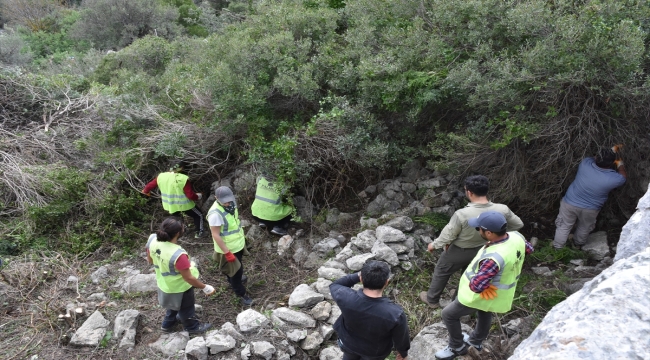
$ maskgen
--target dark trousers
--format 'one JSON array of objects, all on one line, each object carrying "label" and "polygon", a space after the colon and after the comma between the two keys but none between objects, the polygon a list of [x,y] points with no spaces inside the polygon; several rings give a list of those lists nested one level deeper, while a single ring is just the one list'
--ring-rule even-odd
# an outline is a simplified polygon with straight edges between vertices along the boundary
[{"label": "dark trousers", "polygon": [[185,331],[189,331],[194,330],[199,327],[200,323],[195,314],[195,303],[194,288],[192,287],[183,293],[183,296],[180,308],[178,311],[170,309],[167,309],[165,317],[162,324],[162,328],[171,328],[180,320],[183,325]]},{"label": "dark trousers", "polygon": [[457,299],[443,309],[441,316],[449,333],[449,346],[455,350],[463,345],[463,338],[460,318],[463,316],[470,315],[476,312],[477,314],[477,323],[474,330],[470,335],[470,342],[476,344],[481,344],[488,336],[491,324],[492,317],[492,313],[483,311],[468,307],[462,304]]},{"label": "dark trousers", "polygon": [[389,354],[385,356],[381,357],[370,357],[359,355],[345,347],[340,339],[339,338],[337,342],[339,347],[342,351],[344,355],[343,356],[342,360],[384,360]]},{"label": "dark trousers", "polygon": [[[194,208],[184,211],[180,211],[184,214],[191,217],[193,220],[195,227],[196,231],[204,231],[204,217],[202,213],[198,208],[196,205]],[[171,214],[173,215],[175,214],[179,215],[178,213]]]},{"label": "dark trousers", "polygon": [[273,221],[261,219],[255,216],[253,216],[254,220],[255,220],[261,223],[264,223],[267,228],[269,230],[275,227],[279,227],[285,229],[287,229],[290,222],[292,218],[291,215],[288,215],[282,219],[275,221]]},{"label": "dark trousers", "polygon": [[427,292],[427,300],[431,303],[439,303],[441,295],[445,288],[451,276],[456,272],[460,270],[463,271],[465,270],[482,247],[470,248],[461,248],[451,244],[447,250],[442,252],[435,267],[430,286]]},{"label": "dark trousers", "polygon": [[231,277],[226,277],[236,295],[241,296],[239,297],[246,295],[246,290],[242,282],[243,270],[244,266],[242,261],[244,250],[242,250],[234,254],[240,262],[241,266],[239,270]]}]

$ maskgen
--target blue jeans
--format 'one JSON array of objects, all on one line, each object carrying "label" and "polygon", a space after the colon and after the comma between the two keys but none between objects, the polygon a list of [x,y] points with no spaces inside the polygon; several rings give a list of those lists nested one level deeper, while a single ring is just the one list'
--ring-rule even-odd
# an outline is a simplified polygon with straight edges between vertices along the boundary
[{"label": "blue jeans", "polygon": [[200,323],[195,314],[195,301],[194,288],[192,287],[183,293],[183,296],[180,309],[178,311],[170,309],[167,309],[165,317],[162,324],[162,328],[170,328],[177,324],[178,319],[183,325],[184,330],[189,331],[195,330],[199,327]]}]

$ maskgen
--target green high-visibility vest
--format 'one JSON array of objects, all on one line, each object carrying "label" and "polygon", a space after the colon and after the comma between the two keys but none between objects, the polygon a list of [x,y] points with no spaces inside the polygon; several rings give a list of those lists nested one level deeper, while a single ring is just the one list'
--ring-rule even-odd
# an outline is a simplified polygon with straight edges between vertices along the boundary
[{"label": "green high-visibility vest", "polygon": [[[176,270],[175,263],[182,254],[188,255],[184,249],[178,245],[167,241],[158,241],[156,234],[152,234],[149,239],[146,246],[154,265],[157,283],[160,290],[166,293],[182,293],[193,287],[183,279],[181,273]],[[199,277],[199,272],[196,268],[193,262],[191,262],[190,270],[192,275],[197,278]]]},{"label": "green high-visibility vest", "polygon": [[[489,312],[503,313],[507,312],[511,309],[518,279],[520,275],[523,266],[526,248],[524,237],[520,233],[516,232],[508,232],[509,239],[502,243],[491,246],[487,248],[483,247],[477,254],[463,274],[460,281],[458,298],[459,302],[465,306]],[[472,291],[469,286],[470,281],[480,268],[479,264],[486,259],[491,259],[496,262],[499,268],[498,274],[491,280],[491,284],[497,287],[497,297],[491,300],[485,300],[480,297],[480,294]]]},{"label": "green high-visibility vest", "polygon": [[264,177],[260,177],[256,189],[255,199],[251,207],[253,216],[263,220],[276,221],[281,220],[292,213],[292,207],[282,203],[280,196],[272,184],[267,181]]},{"label": "green high-visibility vest", "polygon": [[171,214],[180,211],[185,211],[194,208],[195,204],[192,200],[188,199],[185,194],[183,189],[188,179],[188,176],[180,173],[170,172],[165,172],[158,175],[157,180],[158,187],[160,188],[163,207],[166,210]]},{"label": "green high-visibility vest", "polygon": [[[230,252],[235,253],[241,251],[245,245],[245,238],[243,228],[241,227],[238,215],[238,209],[235,209],[234,215],[229,214],[216,200],[209,210],[206,216],[208,219],[213,214],[218,214],[222,219],[223,224],[220,229],[220,236],[230,251]],[[223,252],[219,246],[213,240],[215,252],[223,254]]]}]

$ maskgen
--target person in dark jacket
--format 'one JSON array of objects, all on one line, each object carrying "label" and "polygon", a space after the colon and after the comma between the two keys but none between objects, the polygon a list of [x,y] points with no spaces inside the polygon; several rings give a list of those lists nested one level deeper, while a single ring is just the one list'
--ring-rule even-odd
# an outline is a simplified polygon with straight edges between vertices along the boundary
[{"label": "person in dark jacket", "polygon": [[[403,309],[398,305],[383,296],[383,291],[388,284],[390,276],[390,268],[386,263],[379,261],[369,261],[364,264],[361,272],[349,275],[337,280],[330,285],[330,291],[333,298],[341,310],[341,315],[334,324],[334,329],[337,333],[339,346],[344,353],[343,360],[382,360],[389,356],[393,347],[397,350],[396,360],[407,359],[408,351],[410,347],[410,340],[407,319]],[[363,283],[363,289],[355,291],[350,288],[359,282]]]}]

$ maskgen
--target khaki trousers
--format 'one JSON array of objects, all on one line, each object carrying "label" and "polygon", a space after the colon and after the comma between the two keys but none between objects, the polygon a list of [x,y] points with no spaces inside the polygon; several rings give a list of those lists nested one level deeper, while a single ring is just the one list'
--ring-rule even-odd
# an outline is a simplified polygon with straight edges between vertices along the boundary
[{"label": "khaki trousers", "polygon": [[559,213],[555,221],[556,229],[553,245],[556,248],[563,248],[574,225],[577,224],[573,241],[575,245],[580,246],[584,245],[590,232],[595,228],[597,217],[600,210],[590,209],[586,209],[574,206],[563,201],[561,201]]}]

